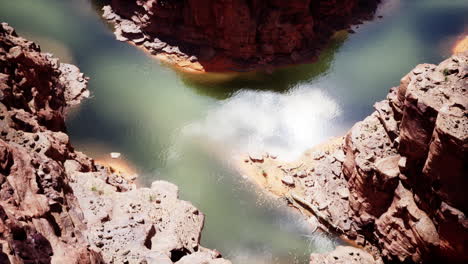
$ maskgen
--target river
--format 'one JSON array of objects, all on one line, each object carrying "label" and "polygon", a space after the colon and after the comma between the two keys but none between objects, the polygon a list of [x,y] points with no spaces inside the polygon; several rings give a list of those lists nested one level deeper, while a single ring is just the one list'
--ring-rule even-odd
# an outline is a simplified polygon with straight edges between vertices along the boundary
[{"label": "river", "polygon": [[390,88],[397,85],[400,78],[420,62],[436,63],[449,56],[452,45],[459,36],[468,32],[468,2],[464,0],[382,1],[375,19],[353,28],[356,33],[339,32],[315,63],[288,67],[269,73],[199,75],[194,76],[174,71],[133,46],[115,40],[110,27],[100,16],[98,1],[80,0],[0,0],[0,20],[10,23],[20,34],[39,43],[44,51],[51,52],[65,62],[74,63],[90,78],[89,87],[93,96],[68,115],[67,121],[70,137],[75,148],[99,160],[109,161],[109,152],[121,152],[120,164],[114,165],[139,174],[140,184],[147,185],[157,179],[167,180],[179,185],[181,198],[189,200],[207,216],[202,239],[202,246],[217,249],[236,264],[275,264],[306,263],[311,252],[329,251],[340,242],[335,238],[311,232],[305,220],[279,200],[272,199],[257,189],[233,168],[233,158],[242,153],[271,153],[282,159],[294,159],[307,149],[333,136],[343,135],[353,124],[371,113],[373,103],[384,98]]}]

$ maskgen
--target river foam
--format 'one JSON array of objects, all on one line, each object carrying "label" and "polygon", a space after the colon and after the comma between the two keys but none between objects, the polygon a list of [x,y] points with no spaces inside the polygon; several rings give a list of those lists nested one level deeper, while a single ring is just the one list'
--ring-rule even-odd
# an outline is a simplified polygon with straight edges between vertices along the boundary
[{"label": "river foam", "polygon": [[319,143],[332,133],[332,128],[326,124],[339,116],[342,112],[337,102],[322,90],[309,84],[300,84],[289,93],[285,94],[274,93],[269,91],[241,91],[234,96],[221,102],[202,120],[196,121],[186,128],[183,132],[205,136],[223,145],[235,153],[269,153],[285,160],[293,160],[299,156],[309,147]]}]

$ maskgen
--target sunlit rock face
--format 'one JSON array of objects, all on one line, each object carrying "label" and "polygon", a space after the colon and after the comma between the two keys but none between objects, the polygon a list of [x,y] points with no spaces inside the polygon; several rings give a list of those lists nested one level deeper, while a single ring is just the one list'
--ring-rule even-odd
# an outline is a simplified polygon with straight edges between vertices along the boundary
[{"label": "sunlit rock face", "polygon": [[283,55],[287,59],[299,60],[300,55],[313,54],[313,49],[322,45],[335,30],[345,28],[372,13],[378,0],[336,0],[330,1],[308,0],[293,0],[289,1],[275,0],[148,0],[139,1],[112,0],[111,4],[116,13],[127,19],[131,19],[144,32],[156,37],[165,37],[191,44],[195,44],[196,48],[202,48],[200,54],[208,55],[216,49],[231,57],[241,59],[252,59],[262,61],[270,61],[275,57]]},{"label": "sunlit rock face", "polygon": [[[283,195],[302,211],[306,210],[317,218],[316,222],[324,225],[323,229],[343,234],[351,241],[373,255],[368,259],[364,254],[341,248],[327,254],[312,254],[310,263],[415,263],[466,263],[468,259],[467,253],[468,228],[466,198],[467,175],[468,97],[467,85],[468,53],[458,53],[437,65],[420,64],[402,79],[399,86],[391,88],[386,99],[376,103],[374,113],[354,125],[345,137],[332,140],[321,146],[314,147],[293,163],[285,163],[267,155],[250,155],[241,162],[254,170],[254,180],[269,191],[277,195]],[[334,109],[321,104],[325,113]]]},{"label": "sunlit rock face", "polygon": [[343,263],[344,264],[372,264],[376,263],[374,259],[370,254],[363,250],[358,248],[347,246],[339,246],[333,251],[327,253],[319,254],[315,253],[311,255],[310,260],[310,264],[323,264],[334,263],[339,264]]},{"label": "sunlit rock face", "polygon": [[376,111],[369,117],[355,125],[347,136],[344,148],[346,155],[344,170],[351,194],[349,199],[354,221],[358,227],[358,233],[362,233],[371,241],[375,239],[384,257],[392,261],[427,262],[437,259],[459,263],[468,261],[467,250],[468,227],[465,188],[468,174],[467,163],[468,108],[467,77],[467,53],[459,53],[437,65],[427,64],[420,64],[402,79],[400,85],[391,89],[386,99],[375,104]]},{"label": "sunlit rock face", "polygon": [[63,112],[65,107],[75,104],[88,95],[86,88],[87,81],[75,66],[60,63],[49,55],[42,53],[36,44],[17,36],[13,29],[3,22],[0,26],[0,243],[0,263],[98,263],[103,260],[96,251],[89,249],[83,230],[85,229],[81,210],[65,175],[62,163],[66,158],[80,160],[83,165],[83,170],[89,169],[89,161],[73,151],[65,131]]},{"label": "sunlit rock face", "polygon": [[190,203],[178,199],[178,187],[165,181],[155,181],[150,188],[136,188],[133,177],[124,177],[112,168],[97,165],[93,160],[82,153],[74,150],[66,133],[64,118],[65,110],[88,96],[87,79],[75,66],[61,63],[49,54],[42,53],[38,45],[17,35],[12,27],[5,23],[0,23],[0,263],[76,263],[80,264],[103,263],[195,263],[230,264],[227,260],[222,259],[219,252],[204,248],[199,244],[205,216]]}]

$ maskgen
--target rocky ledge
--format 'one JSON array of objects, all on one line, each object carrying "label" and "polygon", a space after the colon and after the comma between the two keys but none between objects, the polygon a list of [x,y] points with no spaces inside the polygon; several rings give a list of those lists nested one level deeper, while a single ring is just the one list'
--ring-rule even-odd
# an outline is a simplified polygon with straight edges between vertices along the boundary
[{"label": "rocky ledge", "polygon": [[10,26],[2,22],[0,26],[0,263],[123,263],[194,264],[198,263],[221,264],[230,262],[221,258],[220,253],[200,246],[200,237],[205,216],[188,202],[179,200],[177,187],[167,182],[155,181],[150,188],[136,188],[134,180],[117,173],[112,168],[96,165],[92,159],[73,149],[67,136],[64,120],[65,111],[88,96],[87,80],[76,66],[60,63],[49,54],[42,53],[37,45],[18,36]]},{"label": "rocky ledge", "polygon": [[254,69],[310,61],[317,55],[319,49],[325,45],[335,31],[348,28],[351,24],[359,24],[361,19],[371,19],[379,0],[334,0],[330,1],[308,0],[273,1],[269,0],[197,0],[112,0],[109,5],[103,8],[103,16],[114,23],[117,39],[140,45],[153,54],[164,60],[188,70],[201,71],[229,71]]},{"label": "rocky ledge", "polygon": [[[362,121],[355,124],[346,136],[310,150],[298,162],[284,163],[271,156],[249,157],[242,162],[243,173],[253,176],[257,183],[278,195],[286,198],[287,202],[301,211],[305,216],[310,217],[310,223],[330,232],[340,234],[351,244],[372,254],[375,262],[429,263],[468,263],[468,242],[467,197],[465,191],[468,181],[468,52],[454,55],[438,65],[426,64],[419,65],[403,78],[399,86],[391,88],[386,99],[375,104],[376,111]],[[344,248],[325,256],[313,255],[311,263],[330,263],[327,259],[339,261]]]}]

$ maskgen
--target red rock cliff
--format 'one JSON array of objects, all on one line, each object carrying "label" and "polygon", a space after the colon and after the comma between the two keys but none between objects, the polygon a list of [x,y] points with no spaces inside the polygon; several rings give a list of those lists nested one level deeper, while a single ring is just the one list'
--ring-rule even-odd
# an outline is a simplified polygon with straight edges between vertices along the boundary
[{"label": "red rock cliff", "polygon": [[0,264],[43,263],[70,263],[83,264],[106,263],[195,263],[230,264],[230,262],[221,258],[219,252],[203,248],[199,243],[204,219],[204,215],[190,203],[178,199],[178,190],[175,185],[162,181],[155,181],[150,188],[136,188],[132,178],[122,176],[110,168],[95,164],[92,159],[73,149],[65,130],[64,117],[66,108],[77,103],[88,95],[87,80],[77,67],[59,62],[49,54],[42,53],[37,45],[17,35],[11,26],[1,22],[0,29]]},{"label": "red rock cliff", "polygon": [[467,198],[465,191],[468,181],[468,82],[468,53],[460,54],[451,57],[438,65],[426,64],[419,65],[403,78],[399,86],[391,89],[387,99],[375,104],[376,111],[369,117],[355,125],[346,137],[344,171],[351,194],[349,200],[353,213],[353,219],[368,239],[377,241],[384,257],[394,260],[420,262],[428,262],[436,258],[447,261],[466,262],[468,244]]},{"label": "red rock cliff", "polygon": [[185,0],[112,0],[111,5],[115,12],[124,18],[132,20],[142,31],[154,37],[163,37],[188,43],[193,44],[197,47],[208,47],[213,48],[231,57],[246,60],[252,60],[269,61],[282,56],[296,60],[303,53],[312,54],[314,48],[319,47],[335,30],[345,28],[358,19],[370,14],[377,4],[378,0],[334,0],[328,1],[312,0]]},{"label": "red rock cliff", "polygon": [[[455,54],[438,65],[426,64],[419,65],[403,78],[399,86],[391,88],[387,98],[374,105],[376,111],[362,121],[355,124],[344,138],[333,140],[327,149],[315,148],[296,163],[286,164],[266,156],[247,159],[243,162],[247,166],[261,169],[261,182],[266,182],[265,186],[279,186],[274,180],[281,179],[288,202],[302,211],[312,224],[327,231],[343,234],[354,244],[364,248],[376,258],[374,263],[468,263],[468,231],[466,187],[468,180],[468,52]],[[312,254],[311,263],[333,263],[333,259],[338,263],[362,263],[367,260],[357,258],[355,253],[343,248],[325,255]]]}]

